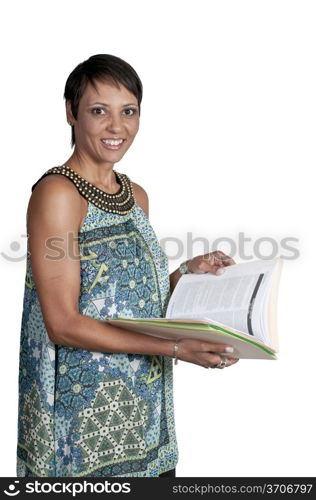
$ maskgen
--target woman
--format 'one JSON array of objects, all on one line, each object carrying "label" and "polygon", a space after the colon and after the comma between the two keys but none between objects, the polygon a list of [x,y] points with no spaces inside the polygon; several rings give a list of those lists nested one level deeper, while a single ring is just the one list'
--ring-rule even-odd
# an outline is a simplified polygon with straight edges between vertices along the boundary
[{"label": "woman", "polygon": [[148,198],[144,189],[113,168],[130,147],[138,131],[142,90],[142,84],[134,69],[120,58],[109,55],[95,55],[76,67],[67,79],[65,90],[67,120],[72,130],[73,153],[64,165],[47,170],[33,186],[27,214],[28,253],[21,333],[17,467],[17,476],[152,477],[175,474],[178,452],[175,430],[172,384],[172,359],[177,351],[178,359],[206,367],[220,367],[232,365],[237,359],[225,360],[225,347],[188,339],[178,343],[124,330],[106,323],[107,317],[164,317],[171,291],[183,272],[219,272],[233,261],[220,252],[193,258],[169,276],[167,259],[148,220]]}]

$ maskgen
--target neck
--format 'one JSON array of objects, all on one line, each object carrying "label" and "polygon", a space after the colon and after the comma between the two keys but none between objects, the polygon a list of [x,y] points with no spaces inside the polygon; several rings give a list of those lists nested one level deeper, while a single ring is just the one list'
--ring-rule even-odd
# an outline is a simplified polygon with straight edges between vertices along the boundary
[{"label": "neck", "polygon": [[113,171],[114,163],[107,162],[103,163],[95,163],[92,158],[74,148],[75,149],[71,157],[64,163],[92,184],[108,192],[115,192],[118,190],[119,186],[116,181],[115,175]]}]

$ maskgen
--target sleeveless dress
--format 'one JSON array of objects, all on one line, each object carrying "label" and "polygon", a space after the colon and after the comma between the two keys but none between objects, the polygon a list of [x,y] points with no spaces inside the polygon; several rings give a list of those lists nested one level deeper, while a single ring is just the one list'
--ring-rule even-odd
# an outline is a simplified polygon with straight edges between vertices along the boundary
[{"label": "sleeveless dress", "polygon": [[[96,352],[54,344],[47,334],[34,281],[28,251],[21,328],[19,371],[19,398],[17,464],[17,477],[157,477],[162,473],[175,468],[178,461],[178,450],[175,429],[173,394],[173,366],[171,357],[122,353]],[[170,296],[168,262],[147,216],[134,199],[133,208],[126,214],[110,213],[89,200],[87,215],[78,235],[81,275],[79,303],[79,313],[100,320],[118,317],[164,317]],[[47,170],[32,188],[45,176],[51,174],[65,174],[62,166]],[[83,178],[76,174],[71,180],[86,198],[82,186]],[[130,183],[128,175],[120,173],[120,178]]]}]

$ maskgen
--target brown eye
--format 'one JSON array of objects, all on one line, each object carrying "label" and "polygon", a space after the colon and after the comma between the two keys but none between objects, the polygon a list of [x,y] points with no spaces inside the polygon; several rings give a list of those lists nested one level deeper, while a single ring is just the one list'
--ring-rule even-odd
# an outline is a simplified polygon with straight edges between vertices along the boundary
[{"label": "brown eye", "polygon": [[134,116],[132,115],[136,114],[136,109],[130,108],[127,109],[123,111],[128,115],[126,116]]},{"label": "brown eye", "polygon": [[96,114],[99,115],[104,114],[104,109],[100,108],[93,108],[92,110],[92,114]]}]

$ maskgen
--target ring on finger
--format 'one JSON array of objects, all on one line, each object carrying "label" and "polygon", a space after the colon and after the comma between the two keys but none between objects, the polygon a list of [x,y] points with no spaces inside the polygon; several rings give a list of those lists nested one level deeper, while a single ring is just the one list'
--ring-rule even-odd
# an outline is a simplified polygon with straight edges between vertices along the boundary
[{"label": "ring on finger", "polygon": [[221,359],[220,363],[214,367],[222,369],[226,367],[227,361],[226,359]]}]

